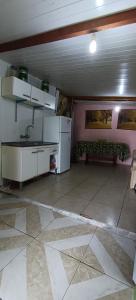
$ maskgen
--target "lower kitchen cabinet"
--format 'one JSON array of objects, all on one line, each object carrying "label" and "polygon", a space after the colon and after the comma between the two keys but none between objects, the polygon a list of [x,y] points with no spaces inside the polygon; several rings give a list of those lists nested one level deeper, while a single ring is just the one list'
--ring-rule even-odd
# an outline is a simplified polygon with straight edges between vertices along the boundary
[{"label": "lower kitchen cabinet", "polygon": [[47,147],[41,147],[37,148],[33,147],[26,148],[18,147],[2,146],[2,178],[20,182],[23,182],[27,180],[42,174],[49,172],[50,168],[50,153],[51,149]]},{"label": "lower kitchen cabinet", "polygon": [[39,149],[38,153],[37,154],[37,175],[41,175],[45,173],[49,172],[50,166],[50,158],[49,160],[50,153],[49,148],[45,148],[43,149]]},{"label": "lower kitchen cabinet", "polygon": [[23,149],[25,150],[21,151],[21,163],[20,167],[21,167],[19,171],[20,179],[19,181],[24,181],[32,178],[36,176],[37,176],[37,150],[35,149]]}]

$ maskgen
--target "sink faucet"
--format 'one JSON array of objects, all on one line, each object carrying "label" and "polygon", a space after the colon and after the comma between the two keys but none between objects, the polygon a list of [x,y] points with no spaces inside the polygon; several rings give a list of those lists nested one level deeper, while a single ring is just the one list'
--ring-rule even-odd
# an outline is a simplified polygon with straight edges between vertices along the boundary
[{"label": "sink faucet", "polygon": [[27,125],[25,129],[25,135],[20,135],[20,139],[21,138],[29,139],[30,137],[29,129],[32,128],[34,128],[34,125]]}]

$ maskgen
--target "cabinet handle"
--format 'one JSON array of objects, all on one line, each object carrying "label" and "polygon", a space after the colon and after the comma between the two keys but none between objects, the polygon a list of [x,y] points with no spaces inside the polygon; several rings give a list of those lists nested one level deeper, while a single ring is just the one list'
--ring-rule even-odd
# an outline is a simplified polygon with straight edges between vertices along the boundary
[{"label": "cabinet handle", "polygon": [[45,105],[50,106],[51,106],[51,104],[45,103],[44,102]]},{"label": "cabinet handle", "polygon": [[38,153],[38,151],[33,151],[32,154],[34,154]]},{"label": "cabinet handle", "polygon": [[23,94],[24,97],[30,98],[30,96],[26,94]]},{"label": "cabinet handle", "polygon": [[39,100],[35,98],[32,98],[32,100],[39,102]]},{"label": "cabinet handle", "polygon": [[39,152],[37,153],[46,152],[44,150],[40,150],[36,152]]}]

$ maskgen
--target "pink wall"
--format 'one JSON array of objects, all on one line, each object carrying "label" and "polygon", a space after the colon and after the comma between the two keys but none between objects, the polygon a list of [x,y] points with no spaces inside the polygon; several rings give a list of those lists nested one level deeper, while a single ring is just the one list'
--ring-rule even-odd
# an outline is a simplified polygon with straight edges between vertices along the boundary
[{"label": "pink wall", "polygon": [[[126,130],[121,130],[117,129],[117,127],[118,113],[114,110],[115,106],[116,105],[104,105],[100,104],[96,105],[84,104],[76,103],[74,106],[74,139],[75,141],[84,140],[90,140],[105,139],[109,141],[118,142],[123,142],[128,144],[130,148],[131,154],[134,149],[136,149],[136,131]],[[111,109],[113,110],[112,117],[112,129],[85,129],[85,111],[88,110],[96,110],[99,109]],[[129,159],[123,163],[126,164],[130,165],[131,163],[131,159]],[[123,105],[120,107],[130,109],[128,108],[135,109],[136,109],[136,107],[130,107],[126,106],[124,107]],[[121,163],[120,160],[119,163]]]}]

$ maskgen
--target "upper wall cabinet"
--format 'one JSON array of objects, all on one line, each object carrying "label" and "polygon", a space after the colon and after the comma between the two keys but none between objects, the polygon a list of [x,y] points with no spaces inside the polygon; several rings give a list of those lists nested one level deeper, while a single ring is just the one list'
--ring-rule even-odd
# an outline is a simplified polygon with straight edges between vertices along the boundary
[{"label": "upper wall cabinet", "polygon": [[56,108],[56,98],[53,96],[45,92],[43,94],[43,106],[50,109],[55,110]]},{"label": "upper wall cabinet", "polygon": [[31,86],[30,84],[15,77],[11,76],[12,77],[6,77],[2,79],[2,96],[5,97],[17,100],[26,100],[30,101],[31,97]]},{"label": "upper wall cabinet", "polygon": [[31,94],[31,99],[32,105],[43,105],[43,99],[44,95],[43,97],[44,92],[41,90],[33,86],[32,85]]},{"label": "upper wall cabinet", "polygon": [[8,98],[18,100],[27,100],[27,104],[34,106],[41,106],[45,107],[49,109],[55,110],[56,100],[57,99],[53,96],[31,85],[30,84],[15,77],[11,76],[12,77],[6,77],[2,79],[2,96]]}]

